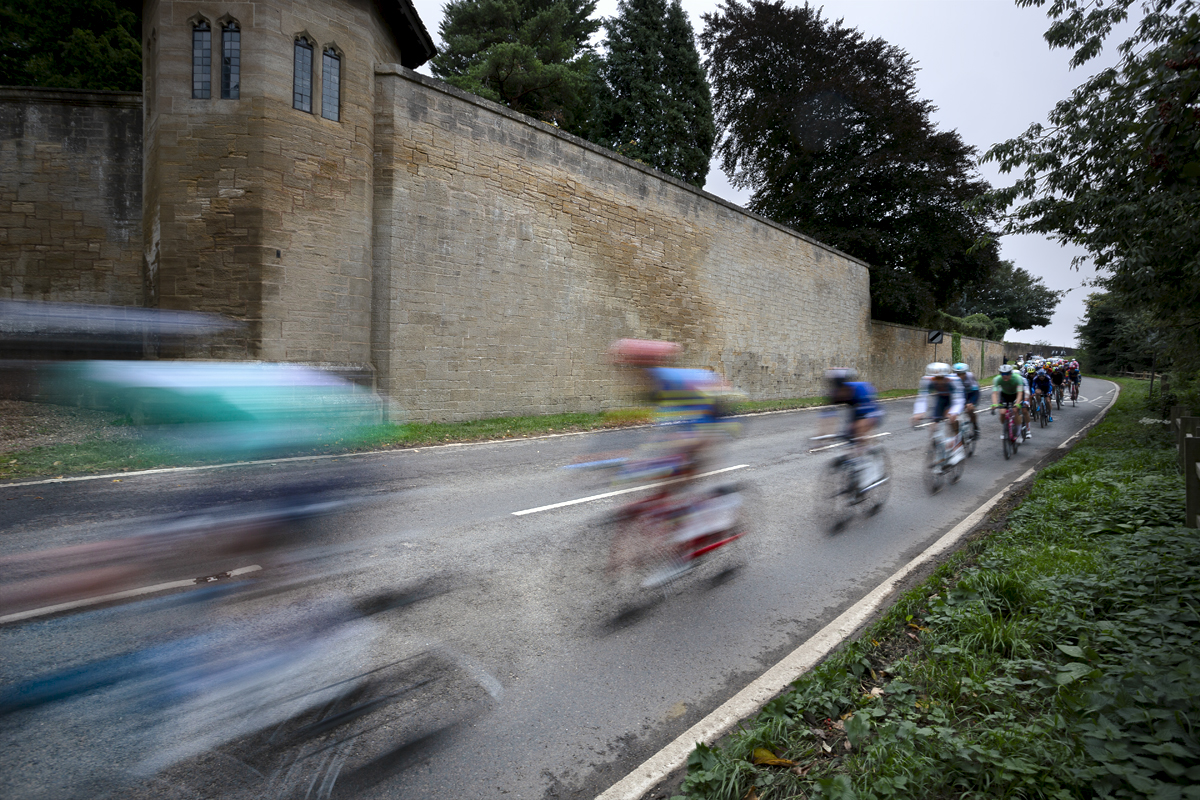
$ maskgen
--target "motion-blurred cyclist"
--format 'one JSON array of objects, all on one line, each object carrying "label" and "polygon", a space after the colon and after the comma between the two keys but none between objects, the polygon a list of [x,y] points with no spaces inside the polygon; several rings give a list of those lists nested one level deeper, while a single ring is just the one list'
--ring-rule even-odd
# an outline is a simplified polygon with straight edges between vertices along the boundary
[{"label": "motion-blurred cyclist", "polygon": [[976,415],[976,408],[981,392],[980,386],[978,381],[970,370],[968,365],[963,362],[955,363],[953,368],[958,378],[962,384],[965,396],[965,410],[971,422],[973,433],[973,438],[979,439],[979,428]]},{"label": "motion-blurred cyclist", "polygon": [[828,435],[836,424],[839,407],[846,406],[849,410],[845,428],[840,435],[854,446],[854,459],[865,468],[859,471],[860,487],[869,485],[883,476],[876,474],[864,474],[882,468],[874,464],[872,459],[864,458],[866,440],[885,414],[877,401],[876,391],[870,383],[858,381],[856,372],[849,368],[835,368],[826,371],[827,395],[830,406],[822,414],[822,431]]},{"label": "motion-blurred cyclist", "polygon": [[962,384],[957,375],[953,374],[949,365],[941,362],[931,362],[926,369],[926,373],[921,380],[918,396],[914,406],[913,419],[914,424],[928,416],[935,424],[945,420],[950,426],[953,438],[949,455],[949,465],[955,465],[965,458],[959,433],[957,417],[963,410],[965,397]]}]

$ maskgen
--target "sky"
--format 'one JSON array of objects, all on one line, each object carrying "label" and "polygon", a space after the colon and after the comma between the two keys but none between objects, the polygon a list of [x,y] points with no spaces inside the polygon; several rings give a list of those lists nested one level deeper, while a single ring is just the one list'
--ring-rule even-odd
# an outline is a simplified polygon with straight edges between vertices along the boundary
[{"label": "sky", "polygon": [[[1019,135],[1035,122],[1044,123],[1051,108],[1096,71],[1114,61],[1111,46],[1103,56],[1074,71],[1069,68],[1070,51],[1049,49],[1042,36],[1049,23],[1042,8],[1019,8],[1013,0],[828,0],[811,4],[822,7],[825,19],[838,20],[872,38],[880,38],[906,51],[918,66],[916,81],[919,95],[938,107],[932,118],[940,130],[955,130],[982,154],[992,145]],[[1009,331],[1008,340],[1072,346],[1076,343],[1075,327],[1081,320],[1088,288],[1084,283],[1096,274],[1088,263],[1076,270],[1070,264],[1081,251],[1038,236],[1009,236],[1001,239],[1001,256],[1043,280],[1050,289],[1068,290],[1048,326],[1024,331]],[[732,187],[714,159],[704,190],[742,206],[750,193]],[[443,0],[415,0],[417,11],[438,45]],[[717,10],[717,0],[683,0],[683,5],[698,33],[704,25],[700,15]],[[1011,185],[1012,177],[1000,174],[994,164],[981,164],[978,172],[995,186]],[[597,14],[602,17],[615,16],[617,0],[599,0]],[[419,71],[428,74],[428,64]]]}]

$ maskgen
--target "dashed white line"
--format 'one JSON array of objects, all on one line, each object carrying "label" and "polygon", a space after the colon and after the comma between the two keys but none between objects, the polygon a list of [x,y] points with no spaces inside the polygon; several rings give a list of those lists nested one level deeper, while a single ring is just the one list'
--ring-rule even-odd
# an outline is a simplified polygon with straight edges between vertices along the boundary
[{"label": "dashed white line", "polygon": [[643,491],[684,481],[707,477],[748,467],[748,464],[742,464],[705,473],[695,476],[678,478],[600,494],[519,511],[511,513],[515,516],[522,516],[602,499],[634,492]]}]

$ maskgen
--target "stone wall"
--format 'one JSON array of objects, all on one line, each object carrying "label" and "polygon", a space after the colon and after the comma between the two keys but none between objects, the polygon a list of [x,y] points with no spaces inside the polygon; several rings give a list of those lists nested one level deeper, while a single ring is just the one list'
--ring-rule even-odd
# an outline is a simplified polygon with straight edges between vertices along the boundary
[{"label": "stone wall", "polygon": [[380,389],[420,418],[439,419],[597,409],[615,403],[619,390],[603,352],[619,337],[669,339],[682,343],[686,365],[714,367],[754,398],[775,398],[818,393],[824,369],[835,364],[859,364],[869,337],[868,269],[863,263],[641,165],[399,66],[378,70],[375,185],[374,360]]},{"label": "stone wall", "polygon": [[[942,343],[935,346],[927,342],[928,329],[875,321],[871,325],[869,366],[863,375],[881,391],[904,389],[915,389],[926,365],[934,360],[952,363],[952,333],[946,332]],[[1028,352],[1049,357],[1051,348],[1041,348],[1025,343],[997,342],[962,335],[960,343],[962,358],[980,380],[996,376],[1001,363],[1013,363]],[[1076,352],[1073,348],[1054,347],[1054,351],[1070,356]]]},{"label": "stone wall", "polygon": [[142,102],[139,94],[112,92],[85,92],[52,89],[0,88],[0,299],[51,300],[96,304],[141,305]]}]

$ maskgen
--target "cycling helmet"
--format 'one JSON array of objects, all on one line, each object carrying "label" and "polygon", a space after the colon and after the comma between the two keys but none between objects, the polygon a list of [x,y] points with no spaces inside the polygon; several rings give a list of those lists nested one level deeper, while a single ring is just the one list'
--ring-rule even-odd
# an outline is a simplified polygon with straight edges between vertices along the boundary
[{"label": "cycling helmet", "polygon": [[999,367],[1000,374],[1005,375],[1013,373],[1013,366],[1008,364],[1004,364]]},{"label": "cycling helmet", "polygon": [[825,378],[829,385],[832,391],[835,391],[846,383],[856,380],[857,374],[855,370],[851,368],[834,368],[826,371]]},{"label": "cycling helmet", "polygon": [[958,362],[953,365],[953,371],[957,373],[969,372],[969,365],[964,362]]},{"label": "cycling helmet", "polygon": [[1043,368],[1039,368],[1036,373],[1036,375],[1043,376],[1047,374],[1046,370]]},{"label": "cycling helmet", "polygon": [[683,348],[677,343],[663,341],[630,339],[620,339],[611,344],[608,351],[610,359],[617,364],[643,367],[660,366],[673,362]]},{"label": "cycling helmet", "polygon": [[930,362],[926,368],[926,374],[933,377],[942,376],[947,376],[950,374],[951,370],[949,365],[943,362]]}]

